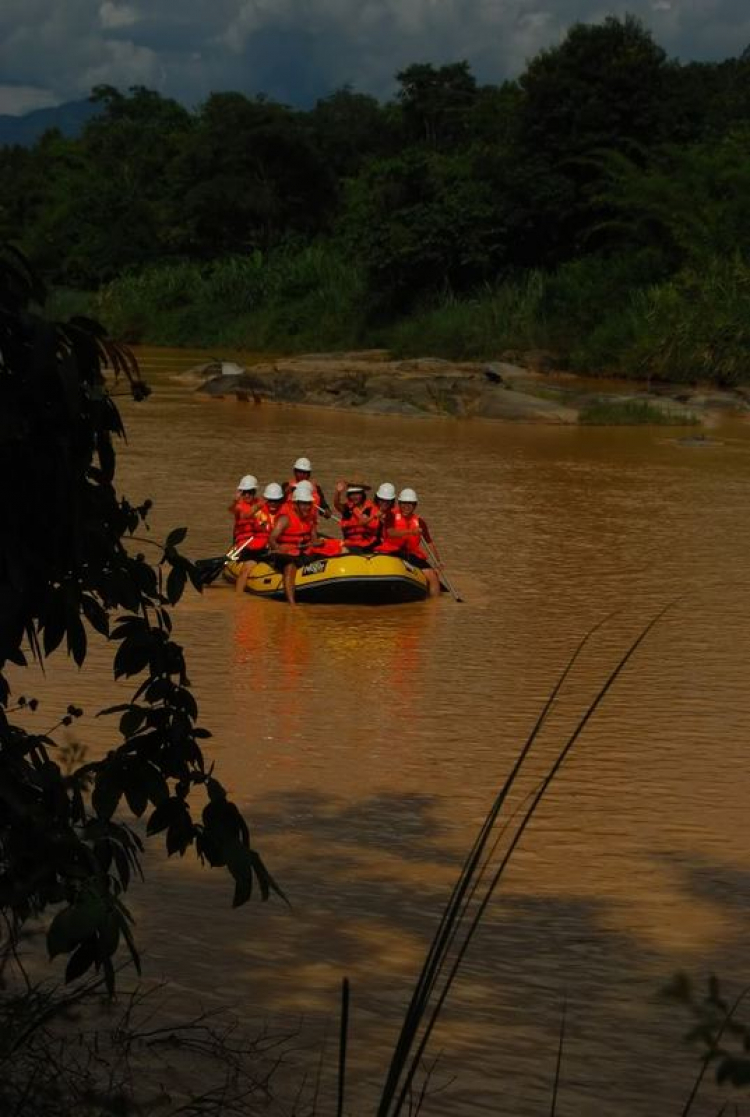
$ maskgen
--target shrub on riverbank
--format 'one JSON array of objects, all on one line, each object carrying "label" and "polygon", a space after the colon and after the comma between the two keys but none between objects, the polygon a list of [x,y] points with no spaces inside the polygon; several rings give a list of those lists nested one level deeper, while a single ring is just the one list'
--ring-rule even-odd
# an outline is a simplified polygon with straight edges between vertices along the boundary
[{"label": "shrub on riverbank", "polygon": [[571,367],[595,375],[606,372],[627,378],[685,382],[706,381],[725,387],[731,387],[750,380],[750,269],[746,262],[738,255],[728,259],[712,258],[702,269],[684,269],[668,280],[648,287],[633,290],[620,306],[613,306],[592,331],[582,335],[569,354]]},{"label": "shrub on riverbank", "polygon": [[502,349],[543,347],[547,338],[542,306],[546,280],[542,272],[531,272],[517,281],[506,283],[496,288],[486,288],[470,299],[448,296],[376,331],[372,341],[391,349],[396,355],[407,357],[430,355],[455,359],[492,358]]},{"label": "shrub on riverbank", "polygon": [[664,272],[658,254],[642,251],[609,257],[593,255],[570,262],[553,271],[530,270],[493,287],[487,286],[472,297],[457,298],[449,295],[381,331],[377,339],[400,355],[415,356],[428,352],[440,356],[458,358],[496,357],[501,350],[548,349],[560,355],[561,365],[598,375],[613,371],[622,376],[620,357],[623,344],[632,344],[633,331],[631,302],[636,303],[645,284],[652,282]]},{"label": "shrub on riverbank", "polygon": [[259,253],[202,264],[188,262],[160,265],[129,274],[104,286],[93,298],[93,308],[115,335],[131,342],[177,345],[224,345],[243,348],[294,351],[332,346],[353,347],[360,343],[363,326],[364,282],[360,271],[327,246],[310,246],[297,250],[288,248],[267,257]]},{"label": "shrub on riverbank", "polygon": [[606,259],[591,257],[565,265],[554,272],[532,272],[472,298],[448,298],[381,331],[377,340],[405,357],[428,354],[453,358],[493,357],[505,349],[547,349],[559,354],[560,366],[593,376],[607,375],[639,380],[708,381],[727,388],[750,380],[750,266],[738,255],[728,260],[713,258],[699,271],[691,268],[657,280],[660,261],[644,255]]},{"label": "shrub on riverbank", "polygon": [[642,329],[636,330],[630,355],[633,365],[652,378],[712,381],[725,388],[750,380],[750,266],[738,255],[726,259],[713,258],[700,272],[693,269],[682,271],[672,279],[649,292]]}]

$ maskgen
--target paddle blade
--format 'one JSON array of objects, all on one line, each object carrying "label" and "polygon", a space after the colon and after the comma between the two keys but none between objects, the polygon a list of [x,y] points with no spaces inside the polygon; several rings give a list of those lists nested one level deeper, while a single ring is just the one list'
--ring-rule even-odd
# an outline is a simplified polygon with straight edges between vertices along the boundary
[{"label": "paddle blade", "polygon": [[218,578],[226,564],[229,560],[225,554],[214,558],[197,560],[194,564],[198,574],[198,579],[202,587],[210,584]]}]

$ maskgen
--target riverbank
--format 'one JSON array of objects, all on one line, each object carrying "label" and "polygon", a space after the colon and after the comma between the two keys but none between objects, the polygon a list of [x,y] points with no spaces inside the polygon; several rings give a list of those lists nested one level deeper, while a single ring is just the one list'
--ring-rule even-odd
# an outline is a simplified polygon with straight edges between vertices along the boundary
[{"label": "riverbank", "polygon": [[57,290],[50,309],[57,318],[82,313],[102,321],[113,336],[128,343],[291,354],[386,349],[397,358],[419,358],[426,353],[448,361],[492,361],[507,353],[546,352],[554,368],[594,377],[667,384],[706,383],[723,390],[750,382],[750,360],[747,339],[747,292],[750,275],[742,260],[723,259],[698,272],[684,271],[662,280],[648,279],[622,259],[580,259],[550,271],[533,270],[460,297],[448,294],[422,301],[383,307],[369,288],[365,267],[338,254],[331,246],[317,244],[293,253],[278,251],[266,257],[231,258],[202,264],[190,262],[162,264],[120,277],[92,293]]},{"label": "riverbank", "polygon": [[203,363],[173,377],[204,398],[260,405],[263,401],[410,417],[472,418],[564,425],[632,425],[649,424],[690,427],[712,424],[718,414],[750,412],[750,394],[738,389],[722,391],[712,387],[665,385],[635,390],[627,382],[587,380],[554,367],[554,355],[540,351],[503,354],[504,359],[490,362],[459,362],[433,357],[399,360],[383,348],[348,352],[314,353],[260,360],[247,366],[220,360]]}]

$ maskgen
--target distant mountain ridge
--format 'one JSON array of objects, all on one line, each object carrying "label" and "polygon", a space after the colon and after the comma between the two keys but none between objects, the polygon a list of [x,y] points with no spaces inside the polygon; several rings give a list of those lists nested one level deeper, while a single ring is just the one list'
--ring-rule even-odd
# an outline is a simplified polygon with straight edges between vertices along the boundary
[{"label": "distant mountain ridge", "polygon": [[21,116],[5,115],[0,114],[0,146],[7,145],[32,146],[48,129],[57,128],[66,136],[74,136],[79,133],[87,121],[100,111],[100,106],[93,104],[88,99],[68,102],[54,107],[37,109]]}]

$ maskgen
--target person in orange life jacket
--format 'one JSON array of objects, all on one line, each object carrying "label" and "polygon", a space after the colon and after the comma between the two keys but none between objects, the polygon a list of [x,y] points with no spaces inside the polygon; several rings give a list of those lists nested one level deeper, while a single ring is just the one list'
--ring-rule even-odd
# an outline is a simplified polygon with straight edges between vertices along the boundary
[{"label": "person in orange life jacket", "polygon": [[318,543],[317,526],[317,510],[314,503],[312,485],[307,481],[299,481],[295,487],[290,500],[282,509],[273,527],[268,544],[269,558],[277,568],[282,571],[285,596],[290,604],[295,605],[295,589],[296,569],[308,560],[307,552]]},{"label": "person in orange life jacket", "polygon": [[233,540],[235,548],[245,544],[239,558],[243,565],[237,580],[238,590],[243,588],[249,571],[246,567],[244,560],[252,555],[255,549],[253,536],[254,532],[253,526],[255,513],[261,502],[257,498],[258,480],[252,475],[245,475],[240,480],[234,500],[227,510],[234,516]]},{"label": "person in orange life jacket", "polygon": [[356,482],[339,481],[336,486],[334,505],[341,515],[340,525],[344,539],[344,553],[367,553],[373,550],[378,538],[380,523],[379,510],[372,500],[366,498],[366,492],[371,486]]},{"label": "person in orange life jacket", "polygon": [[291,499],[291,495],[296,485],[301,481],[308,481],[312,487],[314,503],[320,514],[327,518],[331,517],[331,509],[320,485],[311,476],[312,467],[309,458],[301,457],[295,461],[293,469],[294,477],[284,484],[284,495],[287,500]]},{"label": "person in orange life jacket", "polygon": [[252,536],[252,522],[256,509],[261,503],[257,497],[258,480],[252,475],[246,475],[241,478],[233,501],[228,510],[234,518],[234,527],[233,536],[235,548],[242,544]]},{"label": "person in orange life jacket", "polygon": [[384,526],[383,541],[377,549],[381,552],[398,554],[413,565],[421,568],[426,576],[430,597],[440,596],[440,582],[438,573],[433,570],[427,557],[421,546],[422,536],[431,545],[435,555],[439,558],[427,524],[424,519],[416,514],[418,500],[416,492],[411,489],[404,489],[399,493],[398,508],[388,513]]},{"label": "person in orange life jacket", "polygon": [[379,487],[375,496],[375,502],[378,513],[378,531],[375,549],[376,551],[383,538],[384,528],[388,515],[393,509],[395,503],[396,491],[392,483],[388,482],[384,482]]},{"label": "person in orange life jacket", "polygon": [[240,556],[244,561],[235,583],[236,592],[243,592],[249,575],[257,563],[267,557],[269,538],[284,504],[282,487],[277,483],[270,483],[263,491],[263,501],[257,502],[251,524],[253,533],[249,545]]}]

